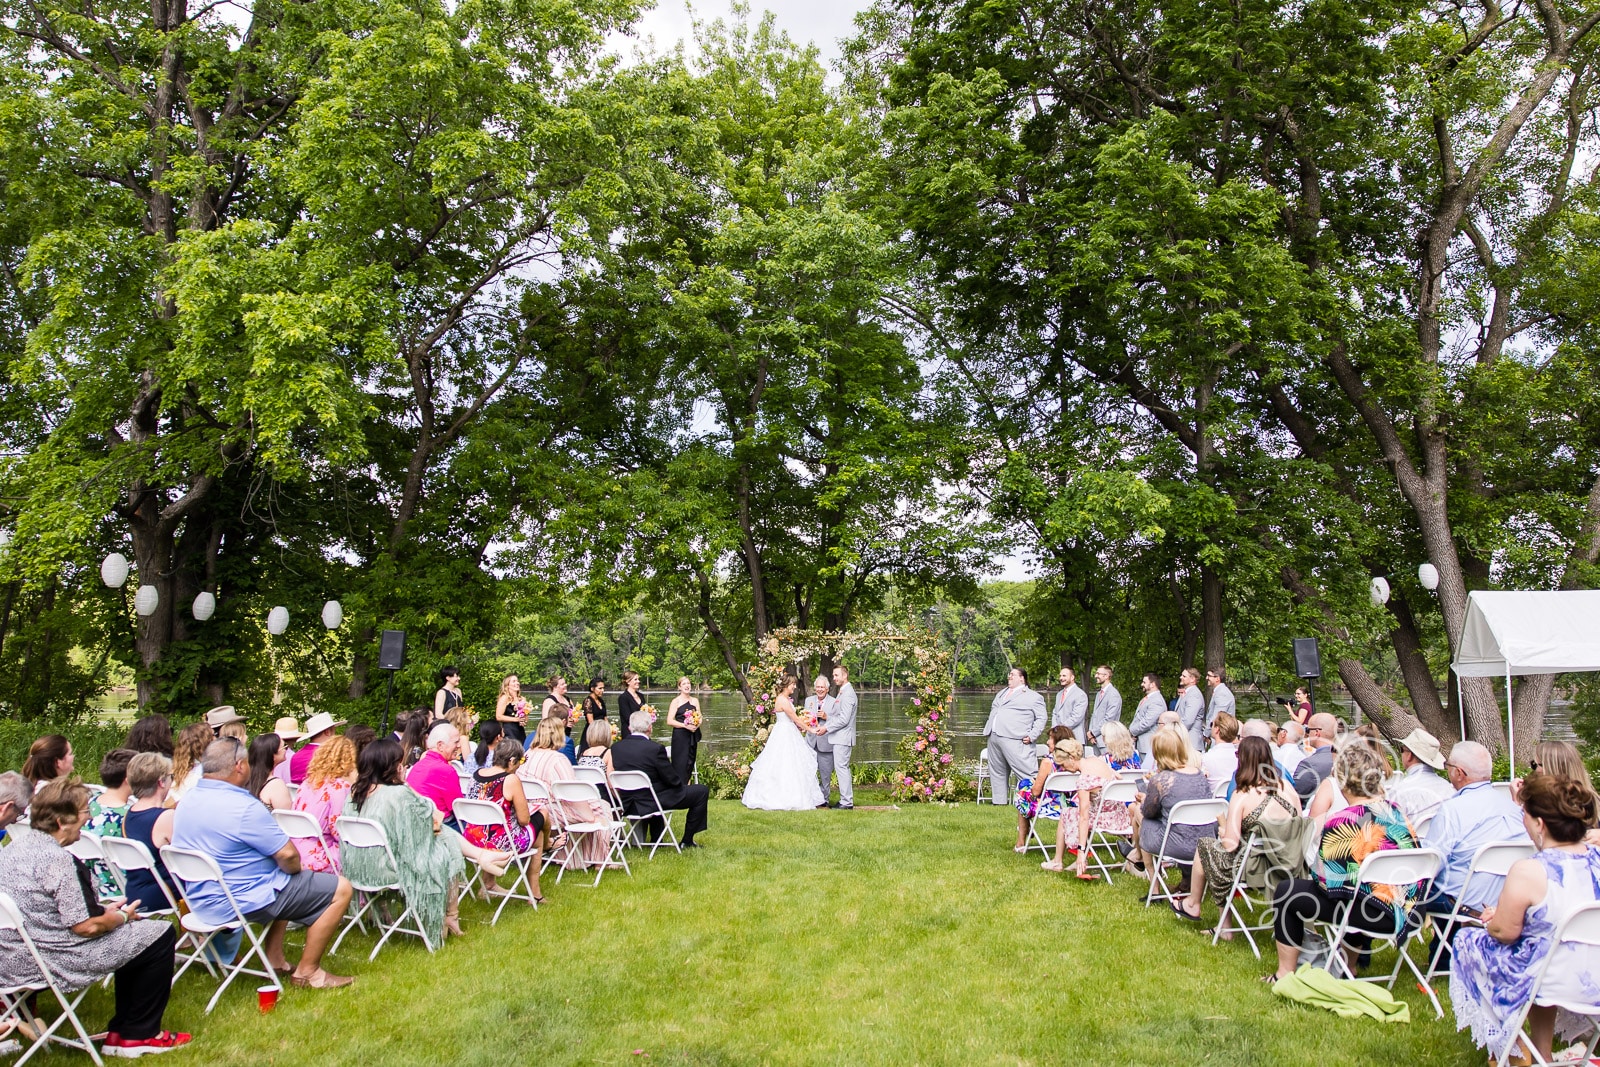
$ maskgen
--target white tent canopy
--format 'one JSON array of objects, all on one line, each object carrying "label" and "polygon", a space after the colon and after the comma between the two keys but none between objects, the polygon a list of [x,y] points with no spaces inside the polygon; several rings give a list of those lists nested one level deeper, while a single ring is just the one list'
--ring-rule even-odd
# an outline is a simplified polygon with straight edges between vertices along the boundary
[{"label": "white tent canopy", "polygon": [[[1508,739],[1512,744],[1514,774],[1514,737],[1511,722],[1511,676],[1600,671],[1600,590],[1519,590],[1471,591],[1460,647],[1452,665],[1458,679],[1465,677],[1494,677],[1506,680],[1508,712]],[[1466,733],[1463,710],[1462,735]]]}]

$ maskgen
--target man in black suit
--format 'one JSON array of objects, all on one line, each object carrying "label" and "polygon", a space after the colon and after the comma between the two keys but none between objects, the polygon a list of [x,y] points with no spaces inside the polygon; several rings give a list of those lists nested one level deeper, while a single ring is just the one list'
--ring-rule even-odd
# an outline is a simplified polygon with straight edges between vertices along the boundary
[{"label": "man in black suit", "polygon": [[[663,810],[686,809],[686,820],[683,847],[698,847],[695,836],[706,829],[709,790],[706,786],[686,783],[673,767],[665,747],[650,738],[651,721],[648,712],[638,711],[629,718],[630,733],[612,744],[611,755],[614,769],[620,771],[641,771],[648,775]],[[652,798],[646,790],[620,790],[624,806],[630,815],[640,815],[652,810]],[[644,823],[651,841],[662,831],[662,821],[659,817]]]}]

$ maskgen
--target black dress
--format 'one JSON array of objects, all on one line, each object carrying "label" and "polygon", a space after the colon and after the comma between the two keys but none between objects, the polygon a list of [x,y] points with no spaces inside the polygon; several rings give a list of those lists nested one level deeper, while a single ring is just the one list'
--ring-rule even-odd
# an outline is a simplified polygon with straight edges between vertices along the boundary
[{"label": "black dress", "polygon": [[447,716],[448,712],[454,708],[464,704],[464,700],[461,695],[452,691],[447,688],[441,687],[440,691],[444,693],[444,702],[440,718]]},{"label": "black dress", "polygon": [[580,752],[588,747],[587,734],[588,726],[596,721],[604,721],[608,719],[608,714],[603,698],[597,701],[593,696],[587,696],[583,702],[584,722],[584,737],[575,739],[575,746]]},{"label": "black dress", "polygon": [[[696,762],[698,744],[701,738],[701,730],[675,726],[672,731],[670,750],[672,766],[686,784],[690,782]],[[691,699],[678,708],[676,714],[680,718],[689,710],[699,710],[698,705]]]},{"label": "black dress", "polygon": [[628,690],[624,690],[618,697],[620,733],[621,739],[631,735],[630,722],[632,714],[642,707],[643,701]]},{"label": "black dress", "polygon": [[[525,745],[526,741],[526,733],[524,722],[501,722],[503,736]],[[506,704],[505,713],[510,714],[514,713],[515,702]]]}]

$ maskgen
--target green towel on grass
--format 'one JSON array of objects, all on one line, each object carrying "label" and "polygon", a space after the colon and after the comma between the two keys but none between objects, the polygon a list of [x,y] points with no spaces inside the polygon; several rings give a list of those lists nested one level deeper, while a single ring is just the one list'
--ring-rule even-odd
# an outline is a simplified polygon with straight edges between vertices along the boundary
[{"label": "green towel on grass", "polygon": [[1397,1000],[1387,989],[1372,983],[1337,978],[1321,968],[1301,966],[1295,973],[1276,982],[1272,988],[1276,995],[1304,1005],[1325,1008],[1346,1019],[1365,1016],[1389,1023],[1406,1023],[1410,1021],[1409,1006]]}]

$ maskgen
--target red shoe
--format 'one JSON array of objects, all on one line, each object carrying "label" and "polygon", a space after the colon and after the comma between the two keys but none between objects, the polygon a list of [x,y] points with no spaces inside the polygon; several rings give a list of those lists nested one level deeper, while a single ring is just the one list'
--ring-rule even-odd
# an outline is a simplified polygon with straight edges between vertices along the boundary
[{"label": "red shoe", "polygon": [[118,1058],[137,1058],[147,1054],[158,1054],[172,1051],[192,1041],[192,1035],[188,1033],[163,1031],[148,1039],[125,1039],[115,1033],[108,1033],[101,1050],[103,1055]]}]

